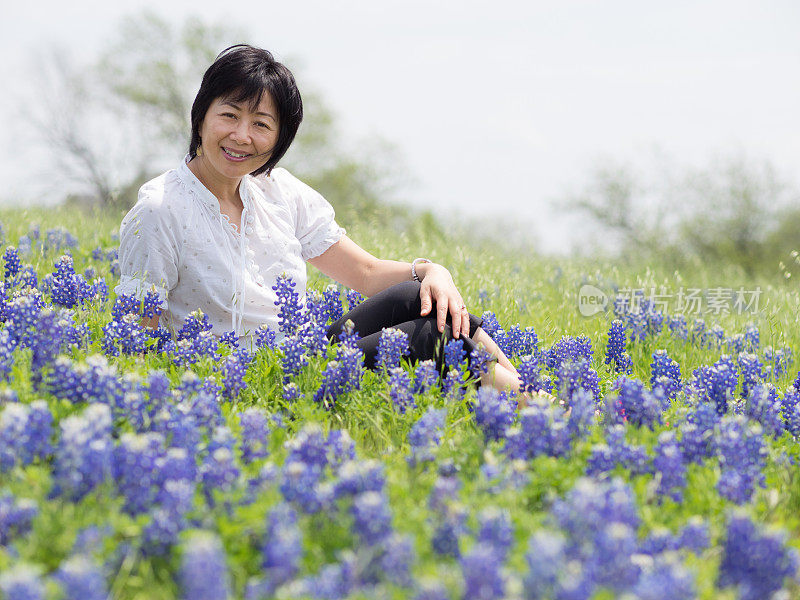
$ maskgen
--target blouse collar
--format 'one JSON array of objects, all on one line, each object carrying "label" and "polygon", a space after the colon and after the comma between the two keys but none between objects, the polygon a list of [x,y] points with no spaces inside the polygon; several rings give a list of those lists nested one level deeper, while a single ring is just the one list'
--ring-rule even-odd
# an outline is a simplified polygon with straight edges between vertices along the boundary
[{"label": "blouse collar", "polygon": [[[178,175],[184,183],[203,204],[219,212],[220,208],[219,201],[216,197],[197,177],[188,166],[190,158],[189,154],[186,154],[178,169]],[[239,190],[245,209],[249,208],[250,204],[250,194],[248,182],[250,175],[245,175],[240,183]]]}]

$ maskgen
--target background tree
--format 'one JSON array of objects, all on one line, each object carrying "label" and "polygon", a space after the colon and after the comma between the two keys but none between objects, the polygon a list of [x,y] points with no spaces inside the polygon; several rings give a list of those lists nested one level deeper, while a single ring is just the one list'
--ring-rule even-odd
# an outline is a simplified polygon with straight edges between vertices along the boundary
[{"label": "background tree", "polygon": [[618,258],[662,262],[680,269],[698,260],[713,264],[734,264],[749,276],[759,273],[775,273],[781,260],[788,259],[792,251],[800,248],[800,212],[797,208],[799,196],[796,190],[782,179],[771,164],[748,160],[740,155],[715,160],[706,167],[680,170],[676,173],[671,165],[664,164],[662,171],[649,180],[630,166],[600,167],[593,172],[582,191],[568,197],[564,203],[567,208],[586,218],[591,225],[611,242],[610,246]]}]

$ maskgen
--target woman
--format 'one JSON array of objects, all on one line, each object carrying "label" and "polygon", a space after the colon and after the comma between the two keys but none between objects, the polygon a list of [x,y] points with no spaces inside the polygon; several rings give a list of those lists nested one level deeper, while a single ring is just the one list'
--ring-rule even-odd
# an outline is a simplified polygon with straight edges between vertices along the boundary
[{"label": "woman", "polygon": [[[367,366],[373,367],[378,341],[383,327],[397,327],[409,335],[412,360],[433,358],[440,337],[463,339],[467,351],[481,343],[496,359],[480,383],[517,391],[520,379],[514,367],[480,326],[481,320],[469,314],[447,268],[420,258],[410,263],[378,259],[355,244],[335,221],[332,206],[318,193],[276,165],[291,145],[303,117],[302,102],[292,74],[266,50],[240,44],[223,51],[205,74],[191,110],[191,139],[188,154],[180,165],[143,185],[137,203],[122,221],[120,249],[121,280],[115,292],[141,296],[154,287],[163,303],[162,324],[169,328],[178,327],[189,313],[199,308],[208,316],[217,335],[231,329],[246,345],[262,323],[278,331],[276,295],[272,287],[278,275],[286,273],[295,283],[301,298],[306,287],[306,261],[330,277],[369,298],[330,327],[328,334],[333,341],[347,318],[353,321]],[[148,325],[158,326],[157,316]]]}]

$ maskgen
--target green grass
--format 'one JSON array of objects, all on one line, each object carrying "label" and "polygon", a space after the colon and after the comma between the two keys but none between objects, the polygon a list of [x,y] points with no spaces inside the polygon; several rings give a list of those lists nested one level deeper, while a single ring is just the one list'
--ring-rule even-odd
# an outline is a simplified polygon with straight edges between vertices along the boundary
[{"label": "green grass", "polygon": [[[505,467],[526,472],[530,480],[523,489],[494,491],[478,470],[485,462],[503,461],[500,443],[485,443],[470,414],[471,390],[463,401],[448,401],[435,391],[417,399],[418,407],[401,416],[392,408],[384,378],[366,372],[362,389],[345,395],[330,411],[311,401],[324,361],[315,358],[295,380],[306,397],[290,407],[281,397],[280,362],[276,350],[258,353],[247,375],[248,386],[237,400],[221,407],[232,432],[239,432],[237,413],[250,405],[291,415],[284,428],[271,433],[269,461],[280,467],[287,453],[283,443],[308,423],[318,423],[324,430],[345,429],[354,440],[359,458],[379,460],[384,466],[396,530],[412,535],[417,555],[414,576],[439,580],[455,591],[460,586],[458,562],[433,554],[430,542],[432,524],[426,501],[437,476],[433,465],[408,466],[406,437],[412,425],[427,408],[445,406],[449,416],[436,461],[453,460],[463,485],[458,498],[473,526],[479,509],[493,505],[508,510],[515,527],[515,543],[508,565],[519,577],[526,569],[524,557],[530,533],[548,523],[547,511],[553,499],[564,495],[584,473],[592,445],[604,439],[599,425],[564,458],[540,457],[530,462]],[[494,242],[466,245],[464,235],[428,237],[423,230],[394,232],[390,223],[368,222],[343,223],[351,238],[378,257],[404,260],[423,255],[449,268],[471,312],[493,311],[504,328],[517,323],[535,328],[543,349],[567,335],[586,335],[591,339],[603,392],[617,377],[603,361],[607,334],[613,315],[610,311],[586,318],[578,310],[578,289],[587,282],[604,290],[631,288],[728,288],[763,289],[764,310],[756,314],[701,315],[709,326],[720,325],[729,336],[754,323],[761,333],[761,346],[787,347],[800,357],[800,293],[777,271],[749,280],[737,269],[698,265],[690,272],[676,272],[667,265],[637,265],[634,258],[624,264],[513,253]],[[78,532],[88,525],[109,526],[110,533],[95,553],[108,566],[111,598],[174,598],[180,593],[174,577],[181,558],[177,552],[166,558],[148,558],[139,551],[140,534],[147,519],[127,517],[109,483],[76,504],[47,498],[51,483],[50,464],[36,464],[0,474],[0,489],[35,500],[41,509],[30,535],[15,544],[17,554],[0,545],[0,572],[19,560],[34,562],[49,574],[68,556]],[[620,467],[613,473],[629,482],[635,492],[642,521],[641,536],[658,527],[675,531],[695,515],[709,522],[713,547],[700,556],[688,555],[684,560],[695,575],[700,598],[734,598],[733,590],[719,591],[714,586],[726,516],[733,506],[715,491],[719,468],[714,460],[690,467],[683,502],[661,501],[653,494],[652,476],[632,476]],[[231,509],[207,507],[198,495],[194,514],[198,527],[217,531],[226,546],[234,591],[240,595],[248,578],[258,573],[265,514],[281,498],[276,486],[266,486],[253,504],[237,506],[235,491]],[[15,243],[35,221],[43,232],[52,227],[65,227],[81,241],[73,251],[77,273],[92,264],[114,289],[108,262],[91,260],[93,248],[112,249],[121,214],[62,208],[0,212],[7,243]],[[797,468],[786,463],[785,456],[799,457],[798,442],[787,435],[767,442],[769,457],[765,473],[767,483],[743,509],[754,519],[787,532],[791,545],[800,549],[800,481]],[[346,505],[333,515],[305,515],[300,519],[305,541],[304,567],[310,574],[354,547]],[[633,376],[648,383],[653,351],[664,348],[680,365],[685,378],[697,367],[714,363],[723,352],[695,347],[665,332],[627,348],[633,360]],[[8,384],[24,403],[44,396],[58,421],[83,409],[34,390],[30,381],[30,351],[17,351]],[[165,370],[174,386],[184,373],[164,356],[110,358],[120,374]],[[93,342],[88,351],[75,350],[71,358],[79,360],[99,351],[103,325],[109,321],[111,302],[76,311],[78,321],[89,324]],[[660,432],[672,429],[681,417],[681,407],[673,407],[655,430],[629,428],[627,439],[652,449]],[[52,271],[58,252],[39,253],[27,258],[41,276]],[[193,368],[199,376],[219,377],[219,366],[206,359]],[[309,289],[323,289],[331,281],[309,266]],[[796,366],[772,383],[782,392],[791,384],[798,371]],[[389,586],[386,597],[406,598],[409,591]],[[255,475],[260,464],[244,468],[245,475]],[[474,543],[470,536],[463,537],[462,552]],[[124,421],[116,425],[119,432],[132,429]],[[614,597],[599,591],[597,598]],[[800,594],[795,585],[789,593]]]}]

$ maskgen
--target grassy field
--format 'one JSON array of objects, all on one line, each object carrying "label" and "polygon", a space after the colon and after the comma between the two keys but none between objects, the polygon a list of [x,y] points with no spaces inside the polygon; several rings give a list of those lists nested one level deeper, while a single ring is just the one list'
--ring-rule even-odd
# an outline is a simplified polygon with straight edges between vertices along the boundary
[{"label": "grassy field", "polygon": [[[538,405],[516,416],[507,400],[467,387],[464,396],[434,388],[413,396],[414,405],[403,412],[394,402],[400,391],[381,373],[364,372],[360,386],[324,404],[313,400],[336,350],[312,357],[296,376],[283,373],[283,349],[265,347],[247,358],[225,343],[190,365],[178,364],[174,349],[111,356],[103,349],[114,305],[116,229],[122,215],[64,209],[0,212],[6,244],[15,246],[38,223],[39,236],[20,260],[37,272],[42,302],[14,274],[6,278],[1,364],[6,380],[0,409],[0,598],[223,598],[228,597],[413,598],[765,598],[782,589],[786,598],[799,596],[796,553],[800,546],[800,477],[798,473],[800,406],[792,386],[798,375],[800,293],[778,270],[754,281],[735,269],[703,265],[678,273],[663,266],[543,257],[510,252],[497,243],[465,244],[463,233],[430,238],[380,222],[342,223],[352,238],[376,256],[404,260],[423,255],[449,268],[472,313],[493,312],[502,330],[493,334],[500,340],[513,326],[532,327],[538,337],[537,365],[554,383],[565,408]],[[626,319],[624,345],[631,362],[629,378],[645,385],[620,389],[617,371],[605,360],[615,297],[631,297],[636,290],[659,293],[664,324],[631,340],[637,318]],[[68,248],[77,274],[105,278],[110,298],[90,297],[52,319],[53,282],[45,278]],[[650,388],[653,354],[662,349],[680,368],[679,392],[671,401]],[[581,314],[581,290],[605,294],[609,308],[589,316]],[[712,304],[729,289],[759,303],[741,312],[729,301]],[[571,376],[571,388],[597,389],[590,408],[562,385]],[[322,291],[332,282],[309,266],[309,289]],[[678,305],[680,293],[702,299],[698,315]],[[243,389],[231,388],[232,368],[246,367]],[[698,430],[706,453],[693,453],[688,436]],[[592,344],[587,363],[574,341],[584,335]],[[284,398],[284,378],[298,385],[300,398]],[[671,316],[686,319],[685,336],[669,328]],[[59,227],[75,236],[72,247]],[[415,366],[403,364],[413,382]]]}]

